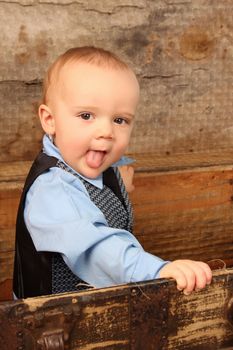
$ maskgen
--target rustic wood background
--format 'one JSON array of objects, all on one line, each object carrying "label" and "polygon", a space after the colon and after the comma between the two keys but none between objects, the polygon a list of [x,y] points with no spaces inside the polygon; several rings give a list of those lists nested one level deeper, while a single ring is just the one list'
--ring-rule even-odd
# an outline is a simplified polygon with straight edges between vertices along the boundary
[{"label": "rustic wood background", "polygon": [[169,0],[165,1],[157,0],[101,0],[18,0],[10,1],[2,0],[0,4],[0,43],[1,47],[0,64],[0,95],[1,99],[0,114],[0,161],[31,160],[40,147],[41,131],[37,117],[37,107],[40,100],[41,82],[48,65],[60,54],[72,46],[91,45],[101,46],[114,51],[131,64],[138,76],[142,88],[141,101],[137,116],[137,121],[129,152],[136,154],[143,152],[155,152],[166,157],[172,154],[185,154],[217,151],[223,153],[233,148],[233,127],[232,116],[233,104],[232,93],[233,71],[233,2],[229,0],[195,0],[191,1]]}]

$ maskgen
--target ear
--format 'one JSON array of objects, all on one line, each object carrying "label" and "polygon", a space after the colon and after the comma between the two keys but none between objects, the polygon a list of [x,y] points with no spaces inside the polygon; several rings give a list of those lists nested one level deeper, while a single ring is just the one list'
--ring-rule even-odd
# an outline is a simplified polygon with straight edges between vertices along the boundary
[{"label": "ear", "polygon": [[43,130],[49,135],[54,135],[55,133],[55,121],[50,109],[47,105],[43,104],[41,105],[40,105],[38,113]]}]

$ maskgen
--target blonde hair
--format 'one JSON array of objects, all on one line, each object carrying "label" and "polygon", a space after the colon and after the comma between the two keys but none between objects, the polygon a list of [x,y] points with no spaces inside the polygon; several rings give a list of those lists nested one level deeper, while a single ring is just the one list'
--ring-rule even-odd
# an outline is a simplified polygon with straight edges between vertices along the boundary
[{"label": "blonde hair", "polygon": [[125,70],[132,70],[124,61],[122,61],[119,57],[113,53],[104,49],[91,46],[86,46],[82,47],[78,47],[72,48],[67,51],[58,57],[50,67],[47,72],[43,84],[43,103],[46,104],[48,96],[48,91],[51,86],[55,84],[58,79],[59,73],[60,71],[66,64],[76,62],[83,62],[96,65],[100,67],[104,67],[109,68]]}]

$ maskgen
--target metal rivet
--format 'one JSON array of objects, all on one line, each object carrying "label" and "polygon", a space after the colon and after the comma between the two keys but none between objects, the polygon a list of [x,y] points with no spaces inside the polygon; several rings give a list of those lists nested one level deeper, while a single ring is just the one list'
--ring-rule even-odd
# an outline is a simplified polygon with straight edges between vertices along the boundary
[{"label": "metal rivet", "polygon": [[29,320],[26,321],[26,326],[27,328],[31,328],[33,326],[33,322]]},{"label": "metal rivet", "polygon": [[136,296],[137,292],[137,290],[135,288],[131,290],[131,294],[132,296]]}]

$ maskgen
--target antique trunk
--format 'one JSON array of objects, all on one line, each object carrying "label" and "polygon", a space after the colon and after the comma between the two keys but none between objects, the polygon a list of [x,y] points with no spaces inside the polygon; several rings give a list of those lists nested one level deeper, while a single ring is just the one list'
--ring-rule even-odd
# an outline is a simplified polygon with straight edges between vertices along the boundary
[{"label": "antique trunk", "polygon": [[171,349],[182,350],[187,349],[200,350],[233,349],[233,270],[228,269],[215,274],[213,284],[201,292],[186,296],[177,290],[173,282],[160,280],[89,291],[36,298],[28,298],[23,301],[5,302],[0,305],[0,350],[17,349],[23,349],[27,350],[36,349],[110,349],[115,350],[132,349],[143,350],[141,349],[166,350]]},{"label": "antique trunk", "polygon": [[[233,76],[233,4],[232,0],[159,1],[142,0],[58,1],[17,0],[0,2],[1,23],[0,88],[0,275],[0,350],[29,349],[122,349],[200,350],[233,349],[233,157],[232,98]],[[135,215],[134,233],[146,250],[165,259],[187,258],[207,261],[215,272],[212,284],[202,291],[186,296],[179,292],[172,280],[158,280],[75,293],[12,301],[12,280],[16,211],[26,174],[41,145],[42,132],[36,112],[41,98],[41,83],[46,68],[58,55],[70,47],[80,45],[102,46],[115,52],[131,65],[137,74],[141,87],[141,98],[128,155],[135,159],[135,189],[130,195],[133,203]]]}]

